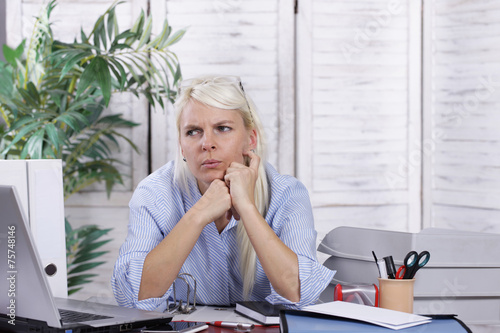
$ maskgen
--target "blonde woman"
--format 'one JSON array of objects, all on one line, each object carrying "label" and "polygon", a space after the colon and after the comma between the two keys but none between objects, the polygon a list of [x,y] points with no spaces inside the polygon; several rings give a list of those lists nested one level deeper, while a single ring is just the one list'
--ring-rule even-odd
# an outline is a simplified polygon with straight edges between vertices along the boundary
[{"label": "blonde woman", "polygon": [[[128,236],[121,248],[112,279],[112,285],[116,300],[120,305],[151,310],[166,310],[167,298],[173,299],[172,284],[180,273],[190,273],[197,281],[197,303],[209,305],[232,305],[239,300],[266,300],[272,303],[299,307],[314,303],[335,274],[317,262],[315,246],[316,234],[307,190],[296,178],[279,174],[270,164],[264,161],[265,147],[263,129],[253,103],[246,94],[239,77],[211,76],[184,81],[175,105],[179,145],[179,156],[149,176],[139,184],[130,203],[130,216]],[[186,301],[186,283],[175,282],[177,298]],[[193,291],[189,300],[193,303]]]}]

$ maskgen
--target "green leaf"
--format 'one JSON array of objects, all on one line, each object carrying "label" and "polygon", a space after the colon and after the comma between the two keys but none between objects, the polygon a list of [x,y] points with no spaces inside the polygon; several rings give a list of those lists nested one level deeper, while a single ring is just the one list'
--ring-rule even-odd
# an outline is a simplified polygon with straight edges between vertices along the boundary
[{"label": "green leaf", "polygon": [[136,49],[139,50],[142,46],[146,44],[150,37],[152,28],[152,16],[149,16],[146,22],[146,24],[143,32],[139,41],[139,43]]},{"label": "green leaf", "polygon": [[99,242],[93,242],[87,245],[85,245],[85,248],[80,250],[76,253],[77,256],[80,255],[93,251],[101,247],[102,246],[107,244],[113,240],[111,239],[107,239]]},{"label": "green leaf", "polygon": [[104,261],[99,261],[101,262],[97,262],[87,263],[81,264],[72,269],[67,273],[69,274],[73,274],[82,272],[87,271],[101,265],[105,263]]},{"label": "green leaf", "polygon": [[113,53],[119,51],[127,49],[132,49],[129,45],[122,43],[113,43],[109,50],[109,53]]},{"label": "green leaf", "polygon": [[87,57],[91,56],[94,54],[90,51],[86,50],[82,51],[79,51],[75,53],[72,57],[68,59],[61,72],[59,80],[61,81],[66,74],[80,61]]},{"label": "green leaf", "polygon": [[80,32],[81,41],[82,43],[86,43],[88,42],[88,38],[84,32],[82,27],[81,29]]},{"label": "green leaf", "polygon": [[125,70],[118,60],[114,58],[110,58],[109,60],[110,60],[111,67],[116,67],[120,73],[119,75],[117,74],[115,74],[116,80],[119,82],[120,86],[120,90],[123,90],[127,81],[127,73],[125,73]]},{"label": "green leaf", "polygon": [[83,98],[81,99],[76,99],[66,111],[68,112],[72,112],[74,115],[87,124],[90,124],[86,118],[79,112],[73,112],[76,111],[90,108],[92,106],[98,105],[94,98]]},{"label": "green leaf", "polygon": [[[31,106],[31,107],[38,106],[37,95],[33,96],[34,95],[31,95],[30,91],[26,89],[20,88],[17,90],[24,100],[24,104],[25,103]],[[30,81],[29,84],[31,83],[32,84]]]},{"label": "green leaf", "polygon": [[106,106],[108,106],[110,98],[111,98],[111,76],[108,64],[104,59],[98,57],[99,61],[97,63],[98,76],[97,77],[98,82],[101,89],[104,100]]},{"label": "green leaf", "polygon": [[131,30],[127,30],[121,33],[117,36],[116,36],[114,41],[113,42],[113,43],[117,43],[120,41],[118,40],[129,38],[136,37],[137,35],[137,33],[133,32],[129,31]]},{"label": "green leaf", "polygon": [[111,93],[111,75],[107,63],[102,57],[98,56],[92,59],[90,63],[85,69],[81,76],[77,91],[77,97],[85,90],[92,85],[96,83],[100,86],[102,95],[106,106],[109,104]]},{"label": "green leaf", "polygon": [[84,281],[82,280],[88,281],[88,279],[94,277],[98,275],[96,274],[78,274],[80,275],[75,275],[68,278],[68,285],[73,286],[81,284],[84,284],[79,281]]},{"label": "green leaf", "polygon": [[81,290],[82,289],[84,288],[82,287],[78,288],[68,289],[68,296],[69,296]]},{"label": "green leaf", "polygon": [[65,219],[65,230],[66,234],[72,233],[73,231],[73,229],[70,224],[68,220],[67,219],[66,217]]},{"label": "green leaf", "polygon": [[100,37],[101,35],[100,30],[104,29],[103,24],[104,26],[103,19],[103,18],[102,15],[96,23],[93,30],[94,38],[93,37],[94,42],[94,46],[95,46],[100,49],[101,47],[100,41]]},{"label": "green leaf", "polygon": [[[0,103],[9,103],[8,98],[9,98],[13,95],[12,94],[14,83],[12,79],[12,68],[9,66],[5,64],[0,63]],[[6,97],[7,100],[3,101],[5,100],[1,97],[2,95]]]},{"label": "green leaf", "polygon": [[11,124],[10,131],[15,131],[24,126],[37,120],[33,117],[30,115],[26,115],[28,116],[21,117],[13,123]]},{"label": "green leaf", "polygon": [[130,45],[131,45],[139,38],[140,34],[140,32],[144,23],[144,12],[142,9],[141,12],[139,16],[130,30],[130,32],[134,33],[134,35],[129,37],[125,39],[125,44]]},{"label": "green leaf", "polygon": [[130,146],[138,153],[140,153],[139,148],[139,147],[134,144],[128,137],[120,133],[116,132],[114,132],[114,135],[121,137],[126,141],[127,141]]},{"label": "green leaf", "polygon": [[117,31],[117,23],[115,13],[115,9],[113,6],[108,12],[107,27],[108,37],[111,41],[113,38],[114,33]]},{"label": "green leaf", "polygon": [[27,85],[27,90],[29,93],[29,94],[34,101],[36,106],[40,104],[40,97],[38,92],[37,89],[34,84],[30,81]]},{"label": "green leaf", "polygon": [[41,159],[42,155],[43,141],[45,130],[42,128],[35,132],[28,140],[23,149],[21,153],[21,159],[25,159],[28,155],[32,159]]},{"label": "green leaf", "polygon": [[140,79],[139,77],[132,66],[126,62],[124,62],[125,68],[126,66],[129,72],[132,76],[130,80],[129,81],[128,85],[130,86],[135,82],[139,83]]},{"label": "green leaf", "polygon": [[182,75],[180,65],[181,64],[177,63],[176,70],[174,76],[174,80],[173,84],[175,87],[179,83],[182,78]]},{"label": "green leaf", "polygon": [[104,20],[103,20],[101,25],[101,29],[99,29],[100,38],[103,44],[103,48],[106,49],[107,49],[107,41],[106,30],[104,22]]},{"label": "green leaf", "polygon": [[1,154],[5,154],[9,151],[11,147],[21,140],[26,134],[32,131],[41,125],[37,122],[34,123],[26,126],[21,129],[7,147],[3,150]]},{"label": "green leaf", "polygon": [[24,45],[25,41],[23,39],[23,42],[15,49],[10,48],[8,45],[4,44],[2,50],[3,48],[3,54],[5,59],[12,67],[16,68],[17,64],[17,60],[20,59],[20,58],[24,51]]},{"label": "green leaf", "polygon": [[98,252],[87,252],[82,255],[77,255],[72,263],[72,264],[76,264],[92,260],[93,259],[97,258],[109,252],[110,251],[102,251]]},{"label": "green leaf", "polygon": [[76,132],[78,132],[80,131],[80,127],[77,120],[74,116],[73,113],[68,113],[68,112],[61,115],[56,118],[56,121],[59,122],[66,124],[72,129]]},{"label": "green leaf", "polygon": [[113,125],[113,127],[129,127],[127,128],[134,127],[139,125],[141,124],[137,123],[127,120],[123,119],[121,114],[114,114],[116,115],[111,115],[105,116],[100,118],[97,123],[100,124],[104,124]]},{"label": "green leaf", "polygon": [[58,67],[64,62],[71,58],[75,55],[80,53],[80,50],[75,49],[68,45],[65,45],[61,44],[61,47],[65,47],[64,48],[58,51],[52,53],[48,58],[51,62],[53,66],[57,68]]},{"label": "green leaf", "polygon": [[58,152],[63,144],[63,142],[59,140],[59,136],[57,131],[53,123],[49,123],[45,125],[45,130],[47,134],[49,141],[55,148],[56,152]]},{"label": "green leaf", "polygon": [[98,239],[99,238],[105,235],[110,231],[113,229],[99,229],[93,231],[85,237],[85,238],[81,243],[80,245],[82,248]]}]

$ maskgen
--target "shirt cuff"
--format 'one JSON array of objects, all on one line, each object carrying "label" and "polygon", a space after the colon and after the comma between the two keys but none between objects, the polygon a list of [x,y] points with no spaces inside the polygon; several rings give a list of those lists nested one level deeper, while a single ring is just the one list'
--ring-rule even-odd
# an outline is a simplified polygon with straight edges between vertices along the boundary
[{"label": "shirt cuff", "polygon": [[299,309],[305,306],[316,303],[321,293],[330,283],[337,271],[330,270],[316,261],[301,255],[297,255],[298,259],[299,267],[300,293],[300,302],[292,302],[278,294],[271,285],[271,294],[265,299],[272,304],[279,304],[289,308],[294,308]]},{"label": "shirt cuff", "polygon": [[154,297],[138,301],[138,297],[140,286],[144,262],[146,256],[140,256],[130,259],[128,267],[125,268],[126,272],[123,277],[121,289],[123,291],[127,290],[126,294],[128,294],[128,301],[124,304],[117,299],[118,303],[122,305],[139,309],[151,311],[164,312],[167,308],[167,300],[172,290],[172,286],[167,290],[163,296],[159,297]]}]

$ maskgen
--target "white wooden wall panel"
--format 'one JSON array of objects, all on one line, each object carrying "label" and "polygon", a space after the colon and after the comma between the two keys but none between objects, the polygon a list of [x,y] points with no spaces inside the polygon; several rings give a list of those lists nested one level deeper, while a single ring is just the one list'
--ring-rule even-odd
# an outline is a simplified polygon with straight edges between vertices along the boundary
[{"label": "white wooden wall panel", "polygon": [[[419,205],[419,198],[414,199],[420,188],[420,171],[408,172],[406,167],[415,141],[420,139],[418,131],[413,131],[410,124],[420,123],[419,94],[420,73],[409,69],[420,62],[419,47],[415,47],[414,38],[419,42],[420,23],[414,19],[418,15],[418,6],[404,2],[370,1],[335,1],[315,0],[311,1],[299,1],[299,11],[297,19],[298,113],[298,140],[305,142],[299,145],[298,160],[298,175],[310,189],[320,241],[328,231],[338,226],[345,225],[408,231],[418,230],[421,226],[418,210],[410,215],[410,203]],[[415,162],[420,165],[419,156]],[[391,7],[395,2],[398,7]]]},{"label": "white wooden wall panel", "polygon": [[425,27],[426,46],[424,50],[425,77],[429,78],[424,84],[424,117],[425,134],[424,138],[429,144],[428,154],[425,154],[424,193],[424,225],[475,231],[500,232],[499,216],[500,212],[500,119],[498,115],[500,104],[500,3],[493,1],[432,1],[425,4],[427,21]]}]

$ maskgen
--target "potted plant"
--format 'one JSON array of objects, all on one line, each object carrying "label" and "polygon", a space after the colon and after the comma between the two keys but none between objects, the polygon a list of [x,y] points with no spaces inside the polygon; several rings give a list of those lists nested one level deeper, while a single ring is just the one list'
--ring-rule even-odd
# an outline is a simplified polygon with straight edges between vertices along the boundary
[{"label": "potted plant", "polygon": [[[120,132],[120,128],[129,128],[139,125],[126,119],[121,114],[110,114],[105,111],[113,94],[125,92],[146,96],[150,103],[162,106],[174,100],[181,75],[180,65],[176,55],[170,50],[170,46],[179,41],[186,31],[180,30],[174,33],[165,19],[160,35],[152,36],[152,18],[141,12],[132,28],[120,31],[115,13],[118,0],[114,2],[97,20],[91,32],[87,34],[82,30],[78,41],[64,43],[54,39],[49,16],[56,5],[55,0],[47,5],[36,19],[32,36],[14,49],[4,45],[3,52],[6,62],[0,62],[0,159],[61,159],[63,163],[63,178],[65,198],[96,182],[104,183],[109,197],[114,185],[122,182],[124,175],[115,167],[121,162],[113,157],[113,146],[118,146],[118,138],[124,139],[133,149],[137,150],[135,144]],[[74,230],[66,221],[67,237],[68,285],[70,294],[80,289],[80,285],[90,282],[93,275],[84,272],[102,263],[94,260],[106,252],[96,250],[107,242],[98,240],[110,230],[103,230],[93,225]]]}]

